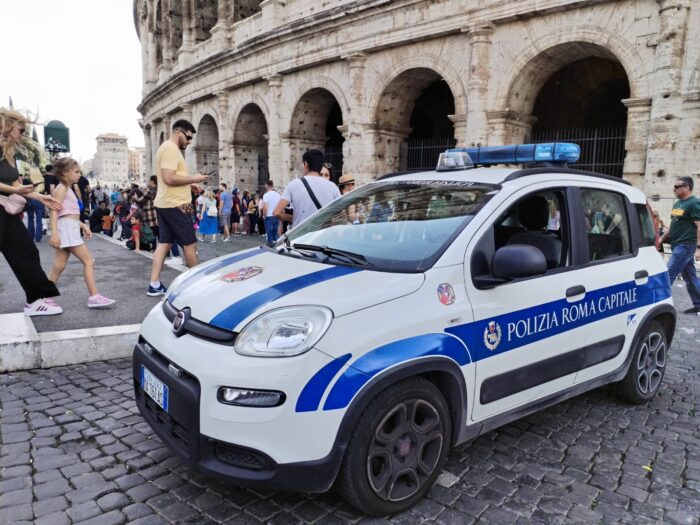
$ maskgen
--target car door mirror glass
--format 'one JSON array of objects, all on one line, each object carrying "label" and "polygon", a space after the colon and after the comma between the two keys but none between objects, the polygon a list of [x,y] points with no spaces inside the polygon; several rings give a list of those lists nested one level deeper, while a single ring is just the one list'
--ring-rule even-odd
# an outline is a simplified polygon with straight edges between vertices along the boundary
[{"label": "car door mirror glass", "polygon": [[491,266],[492,270],[492,275],[497,278],[509,280],[519,278],[530,277],[543,274],[547,271],[547,263],[543,252],[539,249],[533,246],[521,244],[513,244],[499,248],[495,253],[493,257]]}]

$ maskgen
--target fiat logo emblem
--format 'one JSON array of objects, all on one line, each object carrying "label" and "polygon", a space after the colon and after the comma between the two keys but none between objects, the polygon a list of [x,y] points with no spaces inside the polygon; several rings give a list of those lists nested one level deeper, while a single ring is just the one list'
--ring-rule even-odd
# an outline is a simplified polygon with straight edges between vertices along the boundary
[{"label": "fiat logo emblem", "polygon": [[183,309],[177,313],[173,320],[172,329],[174,334],[179,337],[185,333],[186,329],[186,323],[188,319],[189,315],[189,309]]}]

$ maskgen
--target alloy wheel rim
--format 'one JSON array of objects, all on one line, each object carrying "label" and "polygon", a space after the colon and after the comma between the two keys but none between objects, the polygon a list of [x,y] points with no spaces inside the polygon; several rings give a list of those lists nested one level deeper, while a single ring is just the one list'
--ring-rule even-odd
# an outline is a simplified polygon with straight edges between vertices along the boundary
[{"label": "alloy wheel rim", "polygon": [[421,399],[411,399],[395,405],[384,417],[374,430],[368,451],[366,468],[370,485],[375,494],[384,501],[402,501],[417,493],[437,467],[443,447],[443,425],[437,409],[430,403]]},{"label": "alloy wheel rim", "polygon": [[640,349],[637,361],[637,385],[641,393],[648,394],[656,391],[660,384],[666,364],[666,344],[662,335],[656,331],[647,336]]}]

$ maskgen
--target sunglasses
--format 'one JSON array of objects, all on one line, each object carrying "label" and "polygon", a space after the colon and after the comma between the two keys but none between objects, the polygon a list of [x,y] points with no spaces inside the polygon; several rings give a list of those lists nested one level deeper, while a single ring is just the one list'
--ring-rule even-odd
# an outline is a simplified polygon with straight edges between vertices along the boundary
[{"label": "sunglasses", "polygon": [[673,185],[674,189],[679,189],[687,186],[687,184],[682,184],[678,185]]}]

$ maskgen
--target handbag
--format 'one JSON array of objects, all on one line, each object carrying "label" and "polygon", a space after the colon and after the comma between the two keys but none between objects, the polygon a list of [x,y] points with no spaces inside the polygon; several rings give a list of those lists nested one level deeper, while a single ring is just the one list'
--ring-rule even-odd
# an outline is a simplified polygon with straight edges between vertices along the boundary
[{"label": "handbag", "polygon": [[207,209],[207,216],[210,217],[217,217],[218,213],[218,208],[217,210],[216,204],[210,204]]},{"label": "handbag", "polygon": [[21,213],[25,208],[27,204],[27,200],[20,195],[16,194],[11,194],[8,196],[0,195],[0,203],[4,208],[7,214],[12,215],[17,215]]}]

